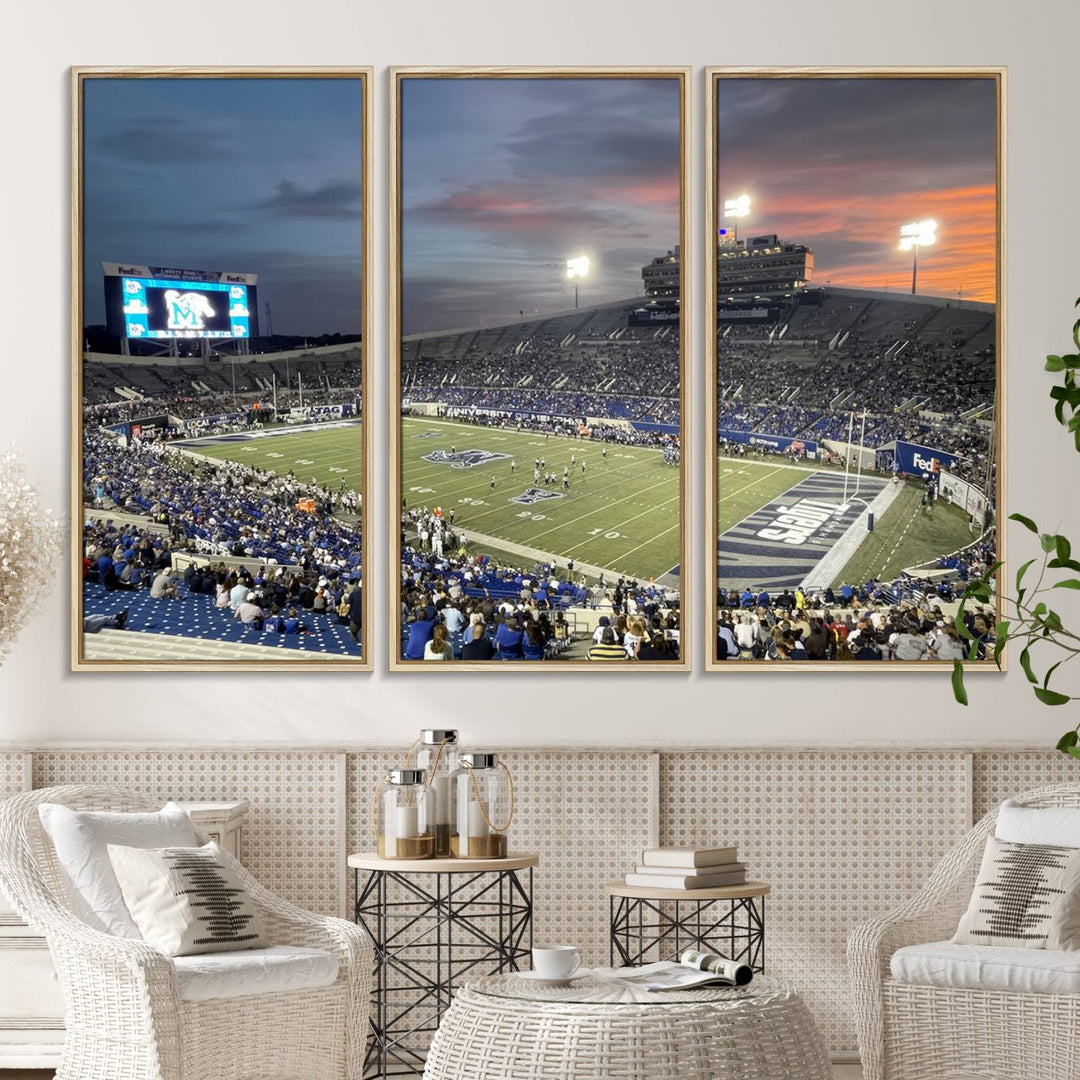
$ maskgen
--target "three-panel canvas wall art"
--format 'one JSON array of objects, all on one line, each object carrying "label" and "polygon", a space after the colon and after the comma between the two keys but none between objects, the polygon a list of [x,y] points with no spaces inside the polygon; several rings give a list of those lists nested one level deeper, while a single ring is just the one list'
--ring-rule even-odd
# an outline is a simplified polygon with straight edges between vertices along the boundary
[{"label": "three-panel canvas wall art", "polygon": [[[704,84],[706,235],[692,235],[692,69],[396,68],[376,92],[371,69],[83,69],[73,72],[72,355],[73,460],[72,666],[77,670],[371,670],[377,653],[396,671],[529,671],[690,670],[701,648],[706,670],[784,671],[816,659],[829,669],[918,670],[960,654],[952,613],[965,585],[1003,555],[996,527],[1003,505],[1003,71],[706,69]],[[388,640],[374,640],[372,564],[388,540]],[[373,95],[385,89],[390,123],[386,160],[372,141]],[[704,556],[690,516],[695,476],[706,483]],[[694,331],[704,332],[705,401],[692,395]],[[371,508],[376,477],[389,474],[389,520],[376,528]],[[374,282],[370,254],[376,232],[388,239],[388,278]],[[373,169],[389,168],[388,206],[373,207]],[[388,341],[372,341],[373,303],[389,306]],[[704,466],[694,469],[693,419],[704,413]],[[389,372],[388,402],[370,400],[374,366]],[[704,310],[692,308],[695,253],[704,267]],[[373,408],[388,420],[387,451],[373,445]],[[705,597],[693,591],[694,550],[704,559]],[[976,613],[975,631],[991,634],[996,612]]]}]

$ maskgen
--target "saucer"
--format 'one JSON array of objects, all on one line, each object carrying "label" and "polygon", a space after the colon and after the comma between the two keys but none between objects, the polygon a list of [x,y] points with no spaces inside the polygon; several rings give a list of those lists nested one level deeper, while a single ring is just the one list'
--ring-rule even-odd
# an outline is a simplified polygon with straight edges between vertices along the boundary
[{"label": "saucer", "polygon": [[544,977],[534,970],[513,972],[515,977],[542,985],[554,987],[565,986],[588,976],[590,972],[582,968],[570,975],[563,977]]}]

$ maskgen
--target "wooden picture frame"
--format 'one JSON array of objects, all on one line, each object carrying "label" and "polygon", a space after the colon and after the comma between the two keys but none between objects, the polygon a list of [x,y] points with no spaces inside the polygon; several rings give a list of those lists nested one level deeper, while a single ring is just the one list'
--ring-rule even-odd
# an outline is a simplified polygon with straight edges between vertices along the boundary
[{"label": "wooden picture frame", "polygon": [[[372,157],[373,127],[373,69],[369,67],[124,67],[75,67],[71,69],[71,461],[71,510],[73,524],[71,574],[71,669],[77,672],[102,671],[173,671],[196,670],[265,672],[270,671],[310,672],[372,671],[373,665],[371,614],[371,543],[373,522],[368,511],[373,493],[371,399],[373,385],[372,366],[375,361],[369,346],[372,321],[372,290],[373,182]],[[239,197],[230,205],[222,198],[215,209],[241,214],[259,210],[291,215],[298,221],[332,220],[340,222],[343,230],[358,223],[361,231],[353,265],[351,253],[343,256],[341,266],[360,278],[355,298],[359,341],[353,331],[353,350],[359,349],[360,375],[344,369],[350,362],[348,345],[337,348],[341,355],[327,360],[331,368],[340,363],[344,398],[348,396],[351,387],[360,394],[359,420],[362,426],[358,446],[360,460],[353,467],[350,444],[339,445],[340,462],[331,470],[340,478],[339,488],[332,488],[329,473],[319,479],[317,488],[296,477],[298,501],[294,508],[284,488],[275,492],[283,511],[320,513],[314,498],[307,502],[308,489],[339,493],[325,503],[344,515],[347,507],[360,512],[341,517],[334,547],[318,548],[325,536],[309,536],[310,545],[324,554],[309,553],[306,577],[329,573],[326,596],[331,598],[336,586],[346,595],[357,580],[355,559],[357,536],[361,553],[358,584],[362,590],[360,603],[352,608],[361,614],[359,641],[349,634],[360,654],[351,649],[339,624],[332,633],[329,629],[331,616],[301,610],[298,622],[302,628],[297,637],[237,623],[244,628],[240,640],[233,640],[228,628],[236,629],[231,621],[213,627],[214,633],[228,637],[224,642],[212,637],[200,637],[201,607],[195,628],[184,626],[198,638],[192,645],[192,634],[127,633],[144,629],[134,611],[140,598],[139,593],[116,592],[116,598],[130,602],[132,612],[121,636],[111,622],[106,629],[111,631],[104,645],[96,635],[87,647],[84,618],[87,613],[84,598],[83,526],[92,503],[84,495],[84,405],[85,367],[91,360],[84,361],[85,327],[84,233],[86,201],[85,88],[97,80],[223,80],[234,81],[263,80],[308,83],[311,91],[328,89],[320,84],[325,80],[355,82],[359,92],[355,115],[357,146],[339,157],[355,156],[360,163],[354,174],[336,175],[323,181],[313,169],[305,169],[302,183],[297,183],[292,176],[266,176],[267,192],[256,204],[245,204]],[[307,408],[305,431],[316,430],[315,421],[329,415],[339,415],[341,427],[347,427],[347,418],[357,416],[355,398],[351,404],[310,405],[313,388],[309,382],[308,406],[303,404],[303,362],[313,356],[316,362],[307,371],[324,371],[323,354],[308,347],[306,340],[303,347],[289,353],[285,363],[287,401],[295,377],[299,393],[299,415]],[[156,153],[158,162],[182,160],[160,149],[167,140],[170,117],[148,116],[144,132],[152,165]],[[219,110],[211,110],[206,122],[211,141],[204,149],[196,145],[187,148],[191,155],[220,153],[226,161],[230,150],[224,142],[227,126]],[[143,265],[140,270],[156,271],[164,267],[178,267],[177,274],[203,272],[200,267],[185,267],[165,250],[153,267]],[[260,393],[242,407],[236,393],[235,375],[237,359],[231,359],[233,383],[232,408],[243,409],[250,423],[259,405],[254,404]],[[229,568],[244,562],[258,579],[253,568],[276,565],[257,554],[228,558]],[[305,104],[297,99],[289,115],[293,133],[303,131]],[[115,507],[98,510],[97,518],[112,516],[137,525],[143,514],[134,518],[120,517]],[[323,462],[307,461],[307,466],[325,473],[324,465],[334,457],[334,447],[322,452]],[[197,596],[177,599],[163,599],[157,603],[180,606],[193,599],[197,605],[206,601]],[[124,438],[133,438],[143,431],[135,411],[135,429],[129,428]],[[277,351],[255,363],[274,365],[283,354]],[[203,555],[213,562],[220,554],[211,541]],[[270,367],[275,402],[279,388],[276,366]],[[222,272],[221,281],[237,267],[216,266],[209,269]],[[239,332],[235,323],[229,328],[229,335],[242,335],[250,329],[246,323]],[[325,375],[326,400],[333,398],[330,374]],[[268,528],[262,550],[272,550],[268,542],[276,535]],[[345,476],[351,471],[359,486],[345,486]],[[319,145],[339,145],[336,127],[332,137]],[[240,126],[240,105],[228,121]],[[238,355],[244,349],[249,363],[251,355],[244,345],[233,343]],[[205,284],[209,277],[192,277],[184,280]],[[246,101],[248,119],[259,112]],[[351,117],[351,104],[340,109],[340,115]],[[315,577],[308,583],[316,593],[321,587]],[[261,519],[238,516],[237,522],[248,523]],[[222,229],[240,228],[230,222],[218,223]],[[310,123],[317,120],[315,104],[311,106]],[[250,275],[237,275],[256,281],[257,265]],[[200,342],[204,357],[210,354],[208,344]],[[263,393],[268,393],[266,378],[259,386]],[[335,164],[328,159],[325,167],[333,173]],[[216,225],[210,220],[204,226],[210,232]],[[175,354],[181,347],[175,343],[168,346]],[[282,559],[275,563],[279,569],[288,566]],[[129,326],[125,320],[121,337],[125,337]],[[124,251],[117,251],[114,258],[126,258]],[[252,447],[258,458],[263,456],[260,449]],[[183,586],[178,589],[182,598],[187,590]],[[351,310],[345,301],[339,310]],[[312,326],[311,332],[322,334],[322,330]],[[261,434],[258,423],[254,424],[255,434]],[[117,355],[118,364],[128,358]],[[293,250],[298,265],[302,258]],[[296,647],[302,636],[304,648]],[[256,299],[255,318],[260,314]],[[221,389],[222,401],[229,394]],[[207,402],[213,402],[212,394],[206,395]],[[288,358],[294,359],[294,366],[288,366]],[[135,655],[124,656],[130,648]],[[289,591],[289,600],[297,597]],[[272,323],[265,329],[272,333]],[[284,252],[283,261],[291,256]],[[241,531],[238,538],[248,535]]]},{"label": "wooden picture frame", "polygon": [[[679,433],[678,520],[681,526],[677,569],[680,581],[689,581],[691,564],[691,484],[689,395],[691,370],[690,235],[689,231],[690,151],[689,114],[691,69],[682,67],[608,68],[488,67],[402,67],[390,69],[390,209],[389,254],[390,399],[389,403],[390,457],[390,620],[389,667],[391,672],[464,670],[547,671],[603,671],[605,664],[588,663],[584,656],[539,663],[528,660],[472,661],[459,659],[441,665],[403,657],[402,574],[402,501],[405,441],[402,436],[403,308],[404,278],[403,235],[404,219],[408,212],[402,205],[404,160],[403,135],[403,88],[409,80],[674,80],[678,84],[679,210],[678,233],[669,242],[680,246],[679,271]],[[690,671],[693,651],[692,602],[686,589],[679,591],[679,660],[633,661],[623,668],[634,671]],[[523,472],[533,467],[531,450]],[[463,515],[460,526],[467,532],[470,524]],[[540,463],[537,459],[533,473],[535,485]],[[587,432],[585,446],[595,446]],[[516,457],[511,455],[511,469],[516,468]],[[596,582],[614,580],[597,575]],[[539,312],[534,324],[544,317]],[[434,330],[427,337],[438,337]]]},{"label": "wooden picture frame", "polygon": [[[717,642],[720,613],[719,589],[739,581],[734,575],[722,581],[719,564],[723,546],[720,517],[721,483],[719,442],[722,363],[719,281],[722,218],[719,202],[739,195],[719,190],[721,99],[723,83],[735,80],[824,80],[879,79],[902,80],[986,80],[992,83],[995,106],[994,198],[993,221],[995,230],[994,319],[991,340],[995,357],[993,423],[986,426],[987,458],[997,468],[990,486],[981,491],[991,506],[986,519],[996,528],[996,557],[1004,561],[1006,536],[999,524],[1006,519],[1005,434],[1006,375],[1005,218],[1006,68],[992,66],[975,68],[745,67],[706,67],[705,134],[705,226],[707,239],[705,264],[706,330],[706,440],[705,463],[706,499],[706,600],[705,671],[804,671],[871,670],[891,673],[919,671],[937,673],[952,667],[953,659],[930,659],[920,663],[831,660],[827,662],[781,659],[748,659],[741,649],[738,663],[720,657]],[[869,447],[852,439],[842,457],[846,466],[853,461],[861,464]],[[992,661],[967,663],[969,671],[998,671]],[[811,238],[791,236],[778,241],[809,244]],[[857,169],[859,157],[854,150],[848,165]],[[904,277],[902,265],[892,268],[898,280]],[[738,233],[724,242],[739,247]],[[1004,564],[998,571],[999,590],[1005,574]],[[941,556],[954,556],[964,550],[942,551]],[[753,511],[760,514],[772,504],[767,502]],[[759,231],[772,235],[765,220]],[[751,516],[743,516],[736,524],[746,525]],[[803,580],[807,588],[825,586]],[[793,152],[793,168],[798,168],[798,154]],[[936,498],[929,495],[930,512]],[[745,585],[756,593],[753,581]],[[729,208],[737,214],[739,205]]]}]

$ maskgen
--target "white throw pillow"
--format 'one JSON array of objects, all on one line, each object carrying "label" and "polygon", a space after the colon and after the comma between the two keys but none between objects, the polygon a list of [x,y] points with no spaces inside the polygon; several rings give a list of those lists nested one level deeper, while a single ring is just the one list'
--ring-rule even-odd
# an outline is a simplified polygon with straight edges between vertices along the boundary
[{"label": "white throw pillow", "polygon": [[1080,949],[1080,849],[1047,844],[1020,844],[989,837],[967,910],[961,919],[952,941],[959,944],[1058,950]]},{"label": "white throw pillow", "polygon": [[55,850],[70,909],[79,918],[93,928],[114,936],[139,938],[139,932],[126,906],[107,851],[109,843],[140,848],[196,845],[198,841],[190,819],[182,807],[170,801],[160,812],[134,813],[73,810],[63,805],[44,803],[39,806],[39,819]]},{"label": "white throw pillow", "polygon": [[1049,845],[1080,848],[1080,808],[1064,807],[1033,808],[1020,805],[1010,799],[1002,803],[997,816],[995,835],[999,839],[1015,843]]},{"label": "white throw pillow", "polygon": [[128,909],[144,940],[170,957],[267,947],[259,915],[238,875],[225,860],[218,844],[211,842],[201,847],[175,847],[152,849],[108,845],[108,853]]}]

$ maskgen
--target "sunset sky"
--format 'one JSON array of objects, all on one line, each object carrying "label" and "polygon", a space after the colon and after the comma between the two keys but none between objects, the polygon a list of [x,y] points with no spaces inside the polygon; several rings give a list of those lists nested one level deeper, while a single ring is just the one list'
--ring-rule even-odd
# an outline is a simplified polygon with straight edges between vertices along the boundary
[{"label": "sunset sky", "polygon": [[753,200],[751,214],[739,223],[739,237],[763,233],[812,246],[815,260],[814,284],[910,291],[912,255],[896,250],[900,225],[933,217],[938,223],[936,246],[919,250],[918,293],[954,297],[962,287],[964,299],[995,301],[996,102],[992,79],[849,79],[804,77],[788,79],[719,79],[717,92],[718,198],[722,200],[748,193]]},{"label": "sunset sky", "polygon": [[679,95],[677,79],[429,79],[405,78],[402,95],[403,333],[496,324],[516,319],[520,309],[529,314],[573,307],[573,289],[565,275],[565,259],[587,253],[593,265],[581,289],[581,305],[643,296],[641,265],[679,242]]},{"label": "sunset sky", "polygon": [[[89,325],[105,322],[101,261],[131,262],[182,268],[258,273],[259,303],[272,302],[274,332],[291,334],[358,333],[361,327],[361,253],[362,85],[358,79],[107,79],[85,80],[84,211],[85,322]],[[260,330],[265,333],[265,310],[260,310]]]}]

